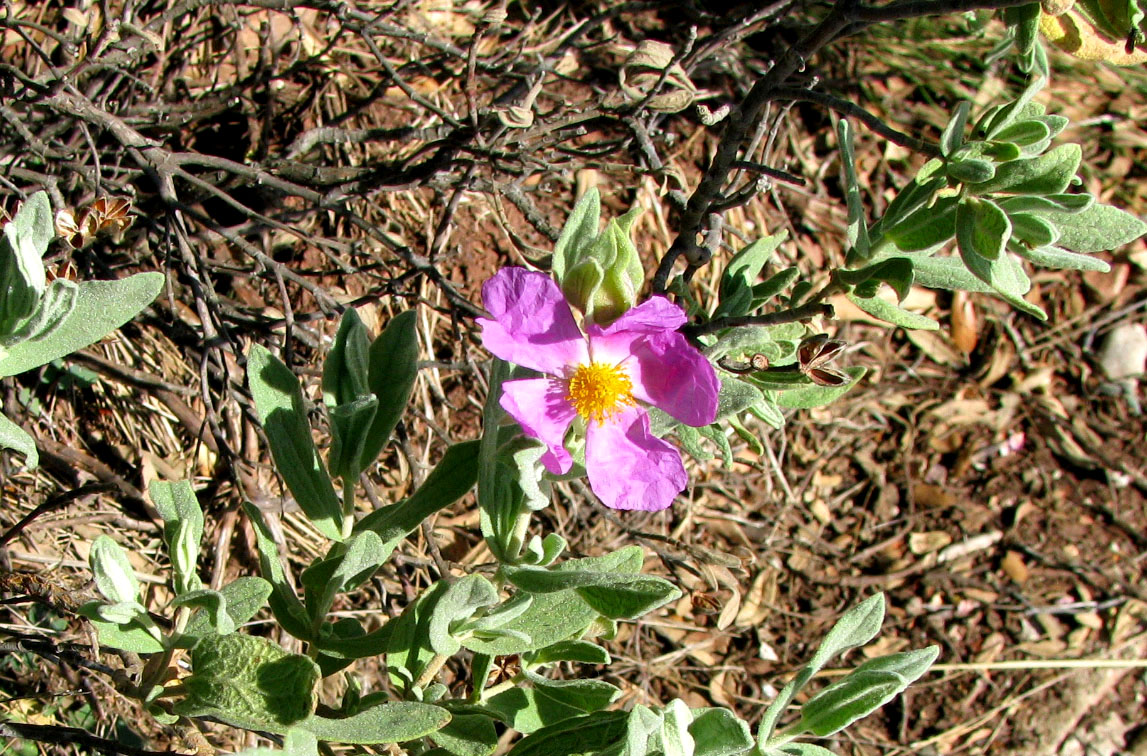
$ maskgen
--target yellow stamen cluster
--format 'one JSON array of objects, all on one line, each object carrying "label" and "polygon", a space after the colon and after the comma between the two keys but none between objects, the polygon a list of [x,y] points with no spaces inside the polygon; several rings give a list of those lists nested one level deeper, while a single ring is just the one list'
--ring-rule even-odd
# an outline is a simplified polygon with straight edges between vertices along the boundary
[{"label": "yellow stamen cluster", "polygon": [[609,418],[627,406],[633,406],[635,402],[632,396],[632,382],[626,373],[616,365],[592,362],[579,366],[569,381],[567,399],[573,406],[579,415],[585,419],[600,422]]}]

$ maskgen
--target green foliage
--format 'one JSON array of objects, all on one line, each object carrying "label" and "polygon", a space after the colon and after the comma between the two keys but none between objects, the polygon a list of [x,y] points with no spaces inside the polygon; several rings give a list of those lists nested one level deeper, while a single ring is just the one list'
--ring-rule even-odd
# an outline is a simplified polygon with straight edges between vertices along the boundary
[{"label": "green foliage", "polygon": [[334,540],[344,539],[342,507],[312,438],[305,401],[298,381],[290,369],[264,347],[255,345],[248,354],[247,377],[257,413],[265,431],[277,469],[302,510],[323,535]]},{"label": "green foliage", "polygon": [[[596,557],[562,558],[568,543],[556,533],[531,533],[534,513],[548,506],[554,481],[585,475],[577,463],[566,476],[552,475],[541,462],[548,449],[507,422],[500,403],[504,381],[528,375],[496,360],[491,364],[481,439],[451,444],[427,479],[404,500],[388,502],[356,520],[358,479],[375,465],[404,413],[418,374],[417,314],[404,311],[374,340],[354,310],[345,311],[322,369],[322,401],[331,443],[317,446],[303,389],[292,370],[262,346],[250,349],[248,383],[276,468],[307,519],[330,541],[323,555],[295,568],[284,563],[262,512],[245,504],[256,540],[262,577],[240,577],[217,591],[205,588],[197,574],[205,520],[190,483],[154,483],[149,492],[161,517],[175,595],[169,632],[163,632],[143,605],[126,553],[106,536],[93,543],[89,563],[102,599],[81,607],[104,645],[151,656],[138,695],[161,721],[206,716],[239,727],[284,735],[288,754],[316,756],[320,741],[355,744],[401,743],[406,751],[437,756],[492,756],[504,727],[524,735],[508,751],[515,756],[778,756],[824,756],[828,750],[796,738],[830,736],[879,708],[926,672],[939,655],[936,647],[872,658],[820,690],[804,690],[831,660],[874,639],[884,620],[884,596],[875,595],[843,615],[762,716],[756,732],[726,708],[691,708],[681,700],[617,711],[620,688],[601,680],[554,672],[555,664],[605,665],[612,657],[594,641],[682,596],[670,580],[641,573],[645,554],[635,545]],[[696,458],[734,460],[731,439],[743,438],[758,455],[766,450],[747,422],[751,415],[779,430],[787,412],[829,405],[862,380],[867,368],[830,365],[847,347],[807,325],[829,315],[828,296],[842,294],[868,314],[899,327],[936,330],[937,321],[901,307],[913,286],[991,293],[1039,319],[1043,312],[1023,299],[1031,286],[1025,265],[1105,271],[1093,253],[1112,249],[1147,233],[1143,221],[1076,189],[1083,150],[1077,144],[1053,144],[1068,123],[1034,101],[1045,80],[1037,79],[1013,101],[988,108],[973,121],[969,102],[956,105],[932,158],[890,202],[882,218],[867,218],[848,121],[836,124],[848,221],[845,264],[815,277],[779,261],[784,232],[751,241],[733,255],[722,272],[712,312],[703,314],[683,275],[670,284],[700,320],[682,329],[721,370],[716,420],[701,428],[681,425],[661,411],[649,413],[656,435],[672,434]],[[162,277],[146,274],[121,281],[47,284],[41,259],[52,235],[47,197],[37,194],[4,230],[0,256],[0,376],[34,367],[90,343],[132,316],[155,297]],[[418,527],[465,496],[476,485],[481,533],[496,563],[480,574],[450,575],[415,590],[400,615],[376,627],[330,614],[339,596],[359,590]],[[551,267],[564,293],[590,324],[608,324],[636,303],[645,275],[631,235],[636,209],[601,226],[601,197],[592,189],[575,206],[552,252]],[[1014,42],[1029,70],[1046,70],[1030,7],[1008,10]],[[266,604],[277,627],[306,644],[298,655],[241,630]],[[356,659],[383,656],[390,684],[367,695],[350,667]],[[317,692],[321,678],[344,674],[348,689],[340,704],[318,715]],[[21,451],[34,466],[35,446],[17,425],[1,420],[0,443]],[[1137,4],[1104,6],[1108,25],[1130,28],[1143,21]],[[175,649],[190,648],[191,675],[166,687],[165,671]],[[446,663],[469,687],[464,697],[436,679]],[[498,677],[510,658],[521,667]],[[799,714],[787,717],[799,695]]]},{"label": "green foliage", "polygon": [[643,284],[645,275],[638,252],[631,238],[631,228],[640,211],[635,209],[616,219],[611,219],[599,235],[598,228],[600,221],[600,196],[595,188],[588,191],[575,206],[555,246],[552,258],[551,268],[570,304],[585,313],[587,321],[608,324],[632,307]]},{"label": "green foliage", "polygon": [[[48,284],[42,259],[55,235],[55,226],[47,194],[39,191],[25,202],[12,220],[4,225],[0,241],[0,377],[12,376],[41,366],[91,345],[127,322],[155,299],[163,283],[162,273],[142,273],[120,280],[75,282],[59,279]],[[22,428],[6,418],[0,418],[0,448],[11,448],[23,454],[27,468],[34,469],[38,464],[38,457],[33,440]]]},{"label": "green foliage", "polygon": [[187,696],[175,704],[175,713],[185,716],[209,716],[238,727],[284,733],[292,726],[300,724],[314,713],[317,702],[316,687],[320,676],[318,666],[306,656],[288,653],[267,639],[238,634],[207,636],[191,652],[192,674],[182,681]]}]

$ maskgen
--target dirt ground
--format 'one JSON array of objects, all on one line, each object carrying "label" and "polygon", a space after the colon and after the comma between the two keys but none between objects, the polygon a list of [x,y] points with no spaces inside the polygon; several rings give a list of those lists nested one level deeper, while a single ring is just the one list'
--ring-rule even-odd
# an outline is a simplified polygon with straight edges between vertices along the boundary
[{"label": "dirt ground", "polygon": [[[60,494],[94,482],[111,487],[43,513],[2,549],[3,631],[92,645],[83,622],[68,611],[93,591],[85,561],[92,538],[108,532],[127,548],[158,609],[167,598],[156,515],[143,494],[150,480],[191,478],[209,510],[202,575],[213,587],[257,569],[252,531],[238,507],[247,498],[275,517],[298,567],[318,554],[323,542],[281,496],[243,381],[243,356],[253,342],[276,347],[316,397],[321,363],[342,306],[354,305],[373,332],[396,312],[417,306],[424,368],[399,435],[370,476],[379,500],[397,500],[450,442],[478,437],[485,382],[475,325],[482,282],[501,266],[544,261],[577,193],[599,187],[609,216],[643,207],[635,235],[650,272],[676,236],[671,192],[695,188],[721,134],[696,112],[624,114],[617,73],[640,40],[654,38],[680,49],[701,102],[713,109],[739,98],[807,19],[795,6],[774,18],[747,4],[513,3],[502,14],[486,3],[300,4],[220,2],[215,9],[163,1],[126,9],[119,4],[10,3],[0,62],[39,82],[66,70],[81,86],[9,100],[6,117],[29,127],[0,138],[0,182],[10,189],[51,188],[54,200],[76,208],[103,194],[132,197],[134,224],[122,238],[99,237],[81,249],[54,248],[55,274],[110,278],[138,270],[165,270],[170,282],[155,304],[118,336],[3,386],[4,410],[38,439],[43,467],[29,474],[8,457],[3,482],[2,530]],[[684,598],[618,633],[605,679],[623,689],[622,706],[682,698],[691,706],[727,706],[752,723],[843,611],[877,590],[887,593],[888,622],[868,655],[940,644],[940,664],[906,694],[829,744],[839,754],[1147,754],[1144,664],[1147,653],[1147,427],[1134,395],[1109,383],[1100,365],[1112,334],[1144,322],[1147,245],[1141,240],[1110,254],[1111,274],[1039,272],[1032,296],[1051,316],[1042,324],[989,298],[914,289],[908,304],[945,324],[937,334],[885,328],[840,300],[836,318],[809,324],[849,344],[841,363],[869,367],[863,383],[829,408],[792,413],[783,432],[752,424],[759,446],[734,437],[734,464],[690,462],[691,486],[670,511],[653,514],[610,512],[576,486],[562,486],[535,528],[567,537],[572,554],[595,554],[636,542],[648,550],[647,570],[675,580]],[[875,28],[831,46],[801,74],[909,133],[934,140],[958,98],[985,105],[1023,86],[1008,64],[983,65],[1003,26],[955,18]],[[762,234],[788,230],[780,261],[814,273],[842,260],[846,217],[830,115],[816,106],[775,103],[765,115],[757,160],[805,179],[801,186],[778,182],[726,214],[728,247],[694,278],[697,298],[711,302],[724,264],[735,249]],[[1083,143],[1085,187],[1105,201],[1144,214],[1147,76],[1053,55],[1054,81],[1040,98],[1075,124],[1061,139]],[[186,752],[195,742],[144,717],[93,672],[0,658],[0,713],[15,721],[73,726],[144,747]],[[488,561],[472,494],[407,543],[374,584],[338,610],[358,616],[397,612],[434,575],[427,535],[458,570]],[[858,172],[876,214],[924,159],[857,126]],[[228,750],[255,742],[215,725],[207,739]],[[109,7],[144,30],[110,33]],[[3,753],[36,753],[34,744],[7,741]],[[84,752],[73,744],[42,752]]]}]

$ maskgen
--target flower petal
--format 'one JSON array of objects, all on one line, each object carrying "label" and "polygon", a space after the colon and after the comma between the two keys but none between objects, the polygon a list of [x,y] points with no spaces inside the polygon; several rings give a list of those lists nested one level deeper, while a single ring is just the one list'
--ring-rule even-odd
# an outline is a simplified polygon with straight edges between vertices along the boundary
[{"label": "flower petal", "polygon": [[483,285],[483,297],[486,308],[492,313],[493,319],[477,318],[483,330],[482,337],[485,348],[500,359],[551,375],[566,375],[568,366],[586,362],[588,358],[586,342],[558,286],[545,274],[520,268],[504,268]]},{"label": "flower petal", "polygon": [[605,335],[623,332],[656,333],[667,331],[675,331],[687,322],[687,317],[683,309],[663,296],[654,296],[629,310],[604,329],[593,325],[589,328],[590,335]]},{"label": "flower petal", "polygon": [[502,384],[503,393],[499,403],[503,409],[520,424],[526,435],[544,442],[549,450],[541,456],[541,462],[551,473],[562,474],[568,472],[572,465],[572,457],[564,446],[564,438],[571,423],[576,416],[576,412],[565,397],[568,390],[564,382],[547,378],[508,381]]},{"label": "flower petal", "polygon": [[683,423],[693,426],[707,425],[715,420],[720,382],[711,363],[682,335],[674,330],[655,332],[627,331],[597,334],[590,329],[590,351],[594,360],[621,365],[632,382],[634,397],[666,412]]},{"label": "flower petal", "polygon": [[615,509],[658,511],[669,507],[678,493],[684,490],[688,479],[679,452],[675,447],[651,434],[648,415],[642,408],[633,407],[603,423],[590,423],[587,429],[586,450],[586,467],[591,489],[608,506]]}]

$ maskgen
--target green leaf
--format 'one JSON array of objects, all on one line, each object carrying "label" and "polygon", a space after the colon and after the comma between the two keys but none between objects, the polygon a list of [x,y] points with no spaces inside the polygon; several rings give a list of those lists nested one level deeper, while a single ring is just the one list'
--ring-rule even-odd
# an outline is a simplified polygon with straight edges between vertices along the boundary
[{"label": "green leaf", "polygon": [[856,668],[853,672],[874,671],[895,673],[906,679],[910,684],[929,670],[939,655],[939,647],[934,645],[926,648],[884,655],[867,661]]},{"label": "green leaf", "polygon": [[681,596],[681,591],[664,579],[653,576],[635,576],[622,583],[585,587],[577,589],[579,596],[592,608],[603,616],[613,619],[635,619]]},{"label": "green leaf", "polygon": [[522,739],[508,752],[508,756],[574,756],[609,753],[617,753],[614,749],[624,743],[630,713],[619,711],[601,711],[582,717],[571,718],[538,730]]},{"label": "green leaf", "polygon": [[[340,640],[356,640],[362,638],[367,634],[361,624],[355,618],[343,617],[332,622],[324,621],[320,626],[318,635],[320,640],[314,644],[314,648],[319,649],[326,645],[325,641],[334,638]],[[321,650],[313,657],[320,668],[322,676],[326,678],[339,672],[352,664],[356,657],[338,653],[328,653]],[[361,698],[352,710],[344,708],[345,713],[350,714],[360,710]],[[375,655],[383,653],[386,649],[381,647]]]},{"label": "green leaf", "polygon": [[479,714],[464,714],[454,713],[451,721],[432,735],[433,740],[454,756],[488,756],[496,750],[498,742],[498,734],[490,717]]},{"label": "green leaf", "polygon": [[336,541],[344,539],[342,506],[314,445],[306,413],[306,406],[298,380],[288,367],[261,345],[253,345],[248,355],[247,376],[256,411],[266,433],[276,468],[304,512],[323,535]]},{"label": "green leaf", "polygon": [[363,469],[364,450],[370,428],[378,409],[378,398],[371,394],[330,409],[328,413],[332,440],[328,453],[328,466],[330,475],[343,480],[343,484],[352,486]]},{"label": "green leaf", "polygon": [[429,627],[436,606],[449,586],[444,580],[430,586],[413,603],[409,604],[399,617],[390,621],[391,632],[386,655],[387,669],[392,685],[401,690],[411,690],[435,654],[430,644]]},{"label": "green leaf", "polygon": [[282,750],[268,747],[249,748],[237,753],[236,756],[318,756],[317,739],[312,733],[296,728],[292,728],[287,731],[284,741]]},{"label": "green leaf", "polygon": [[[764,397],[762,401],[750,409],[750,412],[760,419],[764,421],[777,430],[783,429],[785,422],[785,418],[777,403],[777,393],[774,391],[763,391]],[[731,453],[726,459],[726,465],[730,464],[731,460]]]},{"label": "green leaf", "polygon": [[106,535],[100,535],[93,541],[89,554],[89,563],[93,573],[97,589],[109,601],[114,603],[137,602],[139,595],[139,585],[126,554],[115,541]]},{"label": "green leaf", "polygon": [[571,212],[554,247],[551,268],[554,277],[564,285],[565,273],[581,260],[584,252],[597,237],[600,223],[600,196],[597,188],[591,188],[582,197]]},{"label": "green leaf", "polygon": [[533,665],[542,665],[565,661],[587,664],[606,665],[612,662],[608,651],[594,643],[578,640],[558,642],[528,655],[527,661]]},{"label": "green leaf", "polygon": [[498,591],[488,580],[480,575],[473,574],[462,577],[449,586],[431,612],[428,627],[429,642],[435,653],[450,656],[458,652],[462,646],[452,633],[456,626],[471,618],[479,609],[496,604],[499,600]]},{"label": "green leaf", "polygon": [[752,287],[753,300],[751,309],[755,310],[766,304],[792,284],[800,275],[800,270],[795,266],[781,270],[763,282]]},{"label": "green leaf", "polygon": [[983,260],[990,261],[998,259],[1005,249],[1012,232],[1012,226],[1006,213],[990,200],[979,200],[969,197],[959,201],[956,217],[956,235],[961,256],[970,271],[982,279],[990,283],[989,279],[981,275],[979,271],[985,269]]},{"label": "green leaf", "polygon": [[739,251],[729,262],[724,272],[719,291],[723,298],[727,292],[727,287],[740,283],[751,285],[760,275],[764,267],[771,259],[779,245],[787,239],[788,235],[787,230],[780,233],[760,238]]},{"label": "green leaf", "polygon": [[[233,625],[237,627],[254,617],[265,604],[273,589],[269,582],[258,577],[247,576],[241,577],[222,587],[220,591],[225,601],[225,609]],[[183,635],[191,639],[197,639],[202,636],[218,631],[218,626],[212,627],[212,623],[206,612],[198,612],[192,616],[185,629]]]},{"label": "green leaf", "polygon": [[1110,268],[1109,264],[1103,260],[1089,255],[1080,254],[1053,246],[1034,248],[1018,247],[1013,249],[1017,254],[1035,264],[1046,268],[1109,272]]},{"label": "green leaf", "polygon": [[1059,231],[1052,223],[1037,215],[1022,213],[1008,215],[1013,227],[1013,241],[1019,246],[1040,247],[1053,245],[1059,239]]},{"label": "green leaf", "polygon": [[[471,637],[460,639],[463,646],[477,653],[499,656],[524,653],[548,647],[556,643],[578,637],[600,616],[575,590],[568,589],[549,593],[519,594],[506,604],[533,599],[527,610],[512,620],[499,627],[501,631],[519,634],[492,638]],[[628,547],[603,556],[569,560],[553,567],[551,571],[637,573],[642,567],[643,553],[640,547]]]},{"label": "green leaf", "polygon": [[761,401],[762,397],[761,391],[755,386],[723,372],[718,373],[721,384],[718,396],[717,412],[715,422],[737,415]]},{"label": "green leaf", "polygon": [[902,308],[879,297],[862,298],[849,294],[848,299],[860,309],[871,316],[888,323],[908,329],[935,331],[939,329],[939,323],[931,318]]},{"label": "green leaf", "polygon": [[693,713],[681,699],[675,699],[662,709],[662,725],[660,734],[663,752],[665,756],[692,756],[697,747],[689,730],[693,717]]},{"label": "green leaf", "polygon": [[1096,203],[1076,214],[1056,216],[1050,219],[1060,231],[1059,246],[1081,253],[1089,253],[1114,249],[1137,239],[1147,232],[1147,224],[1134,215],[1112,206]]},{"label": "green leaf", "polygon": [[819,645],[812,659],[807,666],[815,672],[820,670],[829,661],[847,650],[861,646],[871,641],[878,633],[883,623],[885,614],[885,599],[883,593],[876,593],[848,611],[840,617]]},{"label": "green leaf", "polygon": [[891,227],[885,225],[884,235],[902,251],[911,252],[931,249],[950,240],[955,235],[957,198],[945,197],[937,200],[933,206],[920,208]]},{"label": "green leaf", "polygon": [[33,470],[38,466],[38,452],[33,438],[17,424],[5,416],[0,414],[0,448],[12,449],[24,455],[26,469]]},{"label": "green leaf", "polygon": [[1064,144],[1039,157],[1014,160],[998,166],[995,177],[991,180],[968,187],[973,192],[980,196],[994,193],[1044,195],[1062,193],[1070,184],[1078,170],[1082,155],[1081,147],[1077,144]]},{"label": "green leaf", "polygon": [[343,314],[332,346],[324,362],[322,381],[323,401],[329,408],[351,403],[369,393],[368,380],[370,340],[365,326],[353,308],[348,308]]},{"label": "green leaf", "polygon": [[837,122],[837,135],[841,153],[841,159],[848,214],[847,239],[854,255],[861,260],[867,260],[870,256],[870,241],[864,206],[860,191],[859,181],[856,170],[853,142],[850,125],[847,119],[842,119]]},{"label": "green leaf", "polygon": [[448,448],[435,468],[417,490],[406,500],[374,511],[356,523],[354,533],[370,530],[378,534],[389,554],[404,538],[430,516],[461,498],[472,488],[476,480],[479,446],[479,441],[468,441],[455,444]]},{"label": "green leaf", "polygon": [[855,671],[847,677],[822,691],[803,705],[801,709],[800,732],[810,732],[821,737],[829,736],[878,709],[898,694],[907,684],[903,678],[895,673],[874,671],[862,673]]},{"label": "green leaf", "polygon": [[734,756],[750,749],[754,744],[748,725],[731,711],[723,708],[693,709],[694,718],[689,727],[689,731],[696,745],[694,756]]},{"label": "green leaf", "polygon": [[487,396],[483,411],[483,433],[480,443],[477,481],[478,485],[478,502],[482,535],[496,560],[503,563],[514,563],[517,559],[522,545],[517,523],[524,510],[523,492],[500,461],[500,424],[505,413],[499,403],[502,393],[502,384],[510,376],[510,366],[506,362],[495,359],[491,362]]},{"label": "green leaf", "polygon": [[1023,147],[1046,143],[1050,143],[1052,136],[1050,127],[1041,120],[1025,120],[1014,123],[996,134],[994,138],[998,141],[1008,142]]},{"label": "green leaf", "polygon": [[[982,117],[981,124],[977,124],[977,130],[982,130],[983,135],[989,139],[998,139],[999,133],[1030,112],[1029,105],[1037,93],[1043,89],[1047,82],[1044,77],[1033,77],[1028,86],[1016,100],[997,109],[993,109],[991,116],[985,121]],[[1042,106],[1038,111],[1042,113]]]},{"label": "green leaf", "polygon": [[834,752],[821,746],[809,743],[797,742],[791,742],[777,747],[766,752],[763,756],[776,756],[780,754],[787,756],[837,756]]},{"label": "green leaf", "polygon": [[155,627],[141,620],[134,620],[125,624],[108,621],[100,617],[99,611],[104,605],[97,600],[83,605],[77,609],[77,613],[88,619],[96,630],[100,645],[142,655],[160,653],[164,651],[164,644],[155,636],[159,633]]},{"label": "green leaf", "polygon": [[154,480],[148,490],[150,498],[164,522],[163,535],[172,564],[174,582],[177,595],[199,589],[202,585],[196,572],[198,557],[204,526],[204,516],[194,491],[188,481],[169,482]]},{"label": "green leaf", "polygon": [[962,258],[969,270],[979,278],[987,282],[998,295],[1014,307],[1045,321],[1047,316],[1040,308],[1027,302],[1023,297],[1030,289],[1030,282],[1019,261],[1013,254],[1006,252],[994,260],[988,260],[973,254],[964,255],[962,250]]},{"label": "green leaf", "polygon": [[781,391],[777,397],[777,405],[782,408],[791,409],[809,409],[826,405],[831,403],[850,390],[866,373],[867,369],[861,366],[854,366],[843,370],[851,379],[847,384],[834,387],[830,386],[810,385]]},{"label": "green leaf", "polygon": [[614,619],[635,618],[679,597],[681,592],[671,583],[656,576],[568,570],[562,571],[528,567],[513,568],[504,566],[504,571],[510,581],[524,590],[536,594],[541,594],[574,589],[583,600],[602,615]]},{"label": "green leaf", "polygon": [[242,506],[252,524],[259,554],[261,573],[272,585],[272,592],[268,598],[269,605],[275,618],[284,630],[295,637],[305,641],[313,640],[310,618],[304,606],[297,596],[288,580],[280,559],[278,548],[258,508],[249,502],[244,502]]},{"label": "green leaf", "polygon": [[84,348],[101,339],[134,317],[155,299],[163,285],[164,277],[160,272],[139,273],[124,279],[105,281],[88,281],[80,282],[74,307],[52,332],[39,340],[21,342],[7,348],[6,354],[0,357],[0,377],[15,375],[35,368]]},{"label": "green leaf", "polygon": [[955,159],[947,162],[945,167],[947,175],[956,181],[968,184],[978,184],[994,178],[996,174],[996,164],[988,160],[968,158],[970,159]]},{"label": "green leaf", "polygon": [[970,102],[964,101],[958,104],[951,118],[942,133],[940,141],[941,154],[947,158],[962,145],[971,104]]},{"label": "green leaf", "polygon": [[902,257],[888,257],[873,263],[863,268],[850,270],[840,270],[836,273],[842,282],[851,286],[858,287],[862,284],[872,281],[887,283],[896,293],[900,302],[906,298],[914,282],[914,278],[911,259]]},{"label": "green leaf", "polygon": [[532,536],[526,547],[529,557],[528,563],[540,566],[545,566],[552,563],[565,551],[567,544],[566,539],[555,533],[549,533],[543,538]]},{"label": "green leaf", "polygon": [[191,652],[192,674],[182,681],[188,697],[174,704],[174,712],[189,717],[210,716],[236,727],[282,733],[292,726],[301,724],[313,713],[317,703],[316,688],[320,675],[318,666],[306,656],[291,654],[264,638],[236,634],[205,636]]},{"label": "green leaf", "polygon": [[1038,43],[1038,36],[1040,8],[1038,3],[1033,2],[1021,6],[1008,8],[1003,11],[1003,17],[1008,26],[1012,28],[1017,53],[1021,58],[1033,55],[1035,47]]},{"label": "green leaf", "polygon": [[914,274],[916,283],[924,287],[951,290],[960,290],[985,293],[992,291],[991,287],[971,273],[958,257],[914,257],[913,262]]},{"label": "green leaf", "polygon": [[684,451],[699,462],[706,462],[714,457],[704,445],[701,434],[697,428],[682,424],[678,424],[673,428],[673,432],[677,437],[678,441],[677,445]]},{"label": "green leaf", "polygon": [[847,650],[867,643],[878,633],[883,623],[885,607],[883,593],[877,593],[842,615],[822,641],[813,657],[782,690],[765,711],[758,726],[758,746],[763,753],[769,752],[773,732],[779,719],[795,696],[828,661]]},{"label": "green leaf", "polygon": [[381,453],[405,411],[414,387],[418,369],[417,312],[410,309],[394,317],[369,348],[369,391],[378,398],[378,408],[366,433],[359,463],[359,470],[368,470]]},{"label": "green leaf", "polygon": [[79,284],[65,279],[58,279],[49,284],[33,314],[2,340],[5,345],[11,345],[20,341],[42,341],[55,332],[74,308],[80,291]]},{"label": "green leaf", "polygon": [[[882,228],[890,228],[922,208],[930,206],[937,191],[946,186],[947,181],[944,177],[924,178],[925,172],[923,168],[913,182],[899,192],[895,198],[890,202],[878,224]],[[935,159],[928,164],[938,170],[944,166],[942,161]],[[875,237],[875,228],[870,230]]]},{"label": "green leaf", "polygon": [[368,579],[386,560],[393,548],[387,548],[376,533],[367,530],[355,533],[345,542],[336,544],[328,558],[309,567],[302,575],[305,591],[307,611],[315,628],[324,619],[338,593],[354,590]]},{"label": "green leaf", "polygon": [[389,646],[395,623],[389,622],[377,630],[364,634],[347,633],[350,626],[341,621],[332,624],[330,634],[324,634],[314,641],[316,647],[326,656],[337,659],[350,660],[383,655]]},{"label": "green leaf", "polygon": [[787,238],[787,232],[780,233],[759,239],[737,253],[730,261],[722,277],[719,288],[719,303],[711,317],[739,316],[747,313],[755,307],[753,285],[779,245]]},{"label": "green leaf", "polygon": [[227,611],[226,600],[225,596],[222,592],[209,589],[198,589],[182,593],[172,600],[171,606],[187,606],[196,608],[200,610],[198,616],[205,617],[209,630],[209,634],[226,634],[234,632],[237,626]]},{"label": "green leaf", "polygon": [[1095,204],[1095,198],[1089,194],[1055,194],[1043,196],[1022,195],[1018,196],[998,198],[996,202],[1007,214],[1024,213],[1034,213],[1042,215],[1055,214],[1055,215],[1080,213]]},{"label": "green leaf", "polygon": [[298,725],[323,741],[369,745],[373,744],[406,742],[433,734],[450,721],[451,714],[441,707],[415,702],[393,702],[377,705],[345,718],[335,719],[313,715]]},{"label": "green leaf", "polygon": [[35,312],[46,284],[46,276],[42,258],[55,234],[50,203],[46,193],[39,191],[22,204],[15,217],[4,225],[0,243],[0,338],[8,336],[16,331],[21,323]]},{"label": "green leaf", "polygon": [[603,709],[620,697],[621,690],[603,681],[590,679],[557,681],[526,672],[526,677],[534,687],[519,687],[506,690],[488,699],[486,705],[504,715],[508,724],[517,731],[528,734],[570,718],[583,716]]}]

